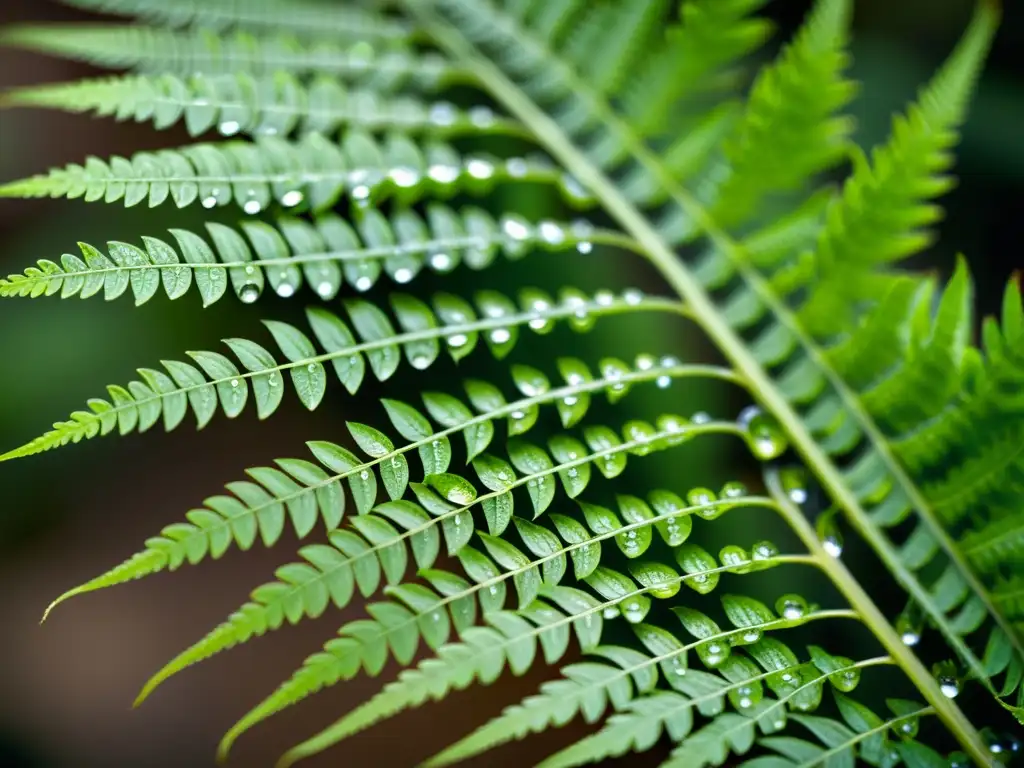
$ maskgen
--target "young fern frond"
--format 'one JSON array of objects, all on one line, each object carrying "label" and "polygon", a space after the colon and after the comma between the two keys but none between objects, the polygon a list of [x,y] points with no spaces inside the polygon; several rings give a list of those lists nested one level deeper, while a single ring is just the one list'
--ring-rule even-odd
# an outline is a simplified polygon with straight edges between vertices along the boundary
[{"label": "young fern frond", "polygon": [[[204,220],[209,238],[173,227],[173,245],[152,237],[48,260],[0,282],[0,296],[133,296],[137,304],[197,291],[206,307],[231,292],[249,304],[267,290],[289,298],[307,283],[322,300],[343,296],[346,320],[318,307],[306,311],[313,338],[289,324],[267,321],[277,352],[244,338],[226,341],[234,358],[208,351],[149,370],[0,461],[108,434],[179,426],[191,410],[202,428],[218,412],[237,417],[252,396],[261,419],[279,409],[286,374],[304,406],[316,409],[327,393],[327,363],[351,394],[371,377],[385,388],[406,358],[415,373],[432,366],[444,348],[457,363],[483,341],[498,360],[511,353],[525,327],[544,334],[560,321],[583,332],[600,316],[654,313],[691,319],[727,361],[722,367],[640,355],[632,366],[608,355],[592,368],[573,357],[558,360],[561,385],[532,365],[513,365],[514,400],[484,380],[466,382],[466,399],[427,391],[421,408],[385,395],[382,402],[399,441],[367,423],[347,423],[354,450],[330,441],[309,442],[314,458],[258,467],[146,542],[143,551],[57,600],[280,539],[288,522],[304,540],[322,520],[327,543],[309,543],[223,623],[151,677],[138,701],[176,672],[251,638],[366,598],[376,600],[226,734],[221,754],[246,730],[325,687],[395,663],[404,669],[380,694],[284,756],[284,767],[401,711],[509,671],[524,675],[539,656],[559,664],[574,640],[585,657],[428,763],[444,766],[580,716],[600,729],[542,763],[570,767],[651,749],[664,734],[672,741],[671,768],[740,763],[748,767],[944,765],[935,732],[943,726],[975,763],[988,766],[1003,749],[953,697],[972,683],[1024,722],[1022,443],[1024,439],[1024,315],[1019,284],[1008,285],[1001,321],[987,320],[975,348],[972,279],[962,259],[948,283],[906,272],[898,264],[930,243],[958,134],[999,14],[983,0],[952,55],[893,128],[893,138],[869,154],[853,146],[846,108],[856,89],[845,77],[852,2],[819,0],[796,35],[749,81],[736,68],[766,40],[771,24],[756,15],[764,0],[390,0],[336,8],[303,0],[185,0],[69,0],[73,5],[137,18],[148,24],[12,28],[0,41],[138,73],[10,92],[3,103],[53,107],[249,138],[84,162],[0,187],[0,196],[81,198],[108,203],[239,206],[249,217],[235,228]],[[461,263],[478,270],[537,251],[588,254],[599,244],[642,255],[673,291],[672,299],[635,292],[524,289],[516,302],[491,290],[465,298],[395,294],[388,309],[352,295],[373,288],[382,276],[406,285],[428,268],[442,277]],[[736,486],[638,495],[623,475],[628,458],[689,444],[707,433],[739,436],[760,462],[775,462],[791,444],[804,467],[765,465],[766,497]],[[653,422],[633,400],[620,432],[585,420],[598,393],[617,404],[632,385],[680,380],[739,385],[753,404],[733,422],[665,415]],[[826,609],[785,594],[773,609],[736,589],[756,580],[735,577],[789,564],[810,565],[844,603]],[[710,553],[700,541],[729,508],[781,519],[799,543],[792,555],[764,541]],[[841,558],[840,514],[876,556],[908,607],[898,619],[882,612]],[[809,645],[805,656],[785,645],[785,629],[814,633],[838,619],[856,619],[886,654],[858,649],[856,662]],[[865,670],[891,666],[923,702],[891,697],[884,716],[849,695]],[[507,182],[530,182],[593,215],[571,224],[564,213],[524,216],[506,195]],[[930,674],[918,649],[923,621],[951,661]],[[723,623],[683,596],[709,593],[728,580]],[[465,153],[477,139],[494,152],[503,137],[526,140],[530,157]],[[611,485],[616,509],[580,499],[599,473]],[[850,156],[854,167],[836,193],[817,183]],[[634,630],[605,638],[605,622],[617,616]],[[549,433],[539,415],[552,404],[562,428]],[[461,433],[468,472],[459,468],[451,440]],[[822,509],[813,508],[808,482],[821,483]],[[507,422],[508,442],[498,445],[496,422]],[[412,667],[421,644],[432,654]]]}]

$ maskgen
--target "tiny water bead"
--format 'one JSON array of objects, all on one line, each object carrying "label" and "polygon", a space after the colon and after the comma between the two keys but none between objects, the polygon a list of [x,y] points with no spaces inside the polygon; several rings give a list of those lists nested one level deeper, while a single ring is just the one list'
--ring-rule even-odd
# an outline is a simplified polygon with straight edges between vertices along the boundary
[{"label": "tiny water bead", "polygon": [[803,618],[807,614],[809,609],[808,604],[803,597],[795,594],[787,594],[779,598],[776,603],[776,612],[784,619],[792,621]]},{"label": "tiny water bead", "polygon": [[904,610],[897,619],[895,624],[895,628],[901,639],[905,646],[912,647],[916,646],[920,643],[923,629],[923,617],[919,608],[914,603],[910,603]]},{"label": "tiny water bead", "polygon": [[954,752],[949,756],[948,763],[949,768],[973,768],[973,763],[967,755],[961,752]]},{"label": "tiny water bead", "polygon": [[893,729],[898,735],[910,738],[915,738],[919,731],[919,718],[916,716],[911,716],[903,719],[893,725]]},{"label": "tiny water bead", "polygon": [[825,552],[833,558],[838,558],[842,555],[844,546],[841,532],[839,531],[837,514],[835,509],[830,509],[819,515],[816,526],[819,539]]},{"label": "tiny water bead", "polygon": [[835,661],[846,668],[829,674],[829,682],[838,690],[845,693],[854,690],[860,682],[861,676],[861,669],[850,666],[854,663],[850,659],[843,657],[835,657]]},{"label": "tiny water bead", "polygon": [[636,306],[642,303],[644,296],[643,292],[635,288],[631,288],[624,291],[622,295],[626,304],[632,306]]},{"label": "tiny water bead", "polygon": [[788,449],[788,440],[775,419],[770,415],[765,413],[757,406],[749,406],[740,413],[737,420],[740,427],[746,432],[748,442],[753,453],[762,460],[769,460],[777,458]]},{"label": "tiny water bead", "polygon": [[722,664],[730,656],[730,647],[718,641],[708,641],[697,646],[696,649],[698,655],[702,662],[706,667],[713,668]]},{"label": "tiny water bead", "polygon": [[1007,765],[1019,755],[1024,747],[1019,739],[1011,734],[999,734],[990,728],[986,728],[980,733],[989,751],[999,763]]}]

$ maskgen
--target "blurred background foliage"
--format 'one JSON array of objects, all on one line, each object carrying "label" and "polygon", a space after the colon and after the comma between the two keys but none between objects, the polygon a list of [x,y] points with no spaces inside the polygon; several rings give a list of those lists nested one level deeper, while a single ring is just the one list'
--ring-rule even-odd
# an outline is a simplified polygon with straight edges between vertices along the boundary
[{"label": "blurred background foliage", "polygon": [[[248,411],[234,423],[219,417],[199,437],[191,429],[96,441],[0,467],[0,763],[14,767],[210,766],[218,737],[241,714],[287,675],[340,625],[360,613],[359,606],[259,639],[173,679],[136,714],[128,706],[141,683],[169,658],[221,620],[298,548],[288,538],[274,550],[231,554],[225,560],[71,601],[39,629],[37,620],[52,597],[136,552],[143,540],[252,467],[279,457],[304,456],[306,439],[342,440],[346,418],[383,426],[380,394],[412,400],[421,387],[458,393],[465,377],[484,377],[508,387],[508,366],[478,353],[458,365],[438,364],[424,378],[399,376],[384,389],[368,387],[355,399],[334,387],[323,408],[309,415],[292,399],[264,426]],[[252,307],[228,300],[202,311],[195,295],[174,303],[158,300],[137,311],[130,301],[9,300],[0,305],[0,347],[6,352],[0,382],[0,450],[23,443],[112,383],[127,383],[136,368],[194,349],[214,349],[222,336],[264,337],[259,318],[300,319],[303,300],[280,300],[269,293]],[[1011,0],[959,151],[957,189],[943,201],[948,213],[940,241],[920,262],[945,274],[959,251],[968,255],[976,278],[979,311],[994,312],[1009,274],[1023,266],[1019,244],[1024,208],[1024,3]],[[893,112],[902,107],[948,52],[970,14],[970,0],[857,0],[853,76],[864,84],[853,111],[859,123],[858,140],[868,147],[886,137]],[[208,212],[46,201],[4,201],[0,208],[0,273],[20,270],[32,261],[75,250],[75,241],[135,240],[173,227],[198,228]],[[184,144],[185,132],[154,133],[149,127],[39,111],[0,112],[0,180],[17,178],[94,153],[100,156]],[[309,765],[372,764],[411,765],[536,687],[543,673],[535,670],[529,677],[455,695],[442,704],[416,710],[350,741],[345,756],[329,752]],[[607,320],[585,337],[559,329],[549,336],[524,339],[508,362],[537,361],[552,375],[555,355],[571,354],[593,363],[605,353],[629,359],[639,351],[711,359],[715,355],[689,324],[654,316],[633,320]],[[512,292],[522,285],[660,289],[642,261],[599,251],[590,256],[535,254],[512,271],[500,263],[480,276],[462,270],[444,281],[444,290],[465,294],[474,287]],[[233,756],[234,766],[269,765],[271,757],[369,695],[380,683],[363,679],[338,687],[271,721],[242,739]],[[701,442],[700,450],[684,449],[630,463],[633,487],[685,489],[738,478],[757,484],[734,444]],[[632,416],[652,417],[663,411],[735,413],[730,393],[676,385],[670,390],[635,391],[627,401]],[[81,65],[0,49],[0,88],[96,75]],[[510,186],[488,204],[556,218],[572,214],[540,189]],[[2,0],[0,23],[82,18],[62,6],[28,0]],[[554,732],[483,758],[490,766],[529,764],[571,736]],[[775,44],[787,38],[810,5],[802,0],[774,0],[766,10],[780,25]],[[737,530],[775,536],[770,519],[736,516]],[[847,556],[857,571],[871,573],[869,555],[854,543]],[[627,416],[607,405],[588,416],[618,426]],[[423,275],[416,288],[441,289],[437,276]],[[900,610],[899,599],[881,596],[891,611]],[[383,280],[372,295],[382,297],[389,287]]]}]

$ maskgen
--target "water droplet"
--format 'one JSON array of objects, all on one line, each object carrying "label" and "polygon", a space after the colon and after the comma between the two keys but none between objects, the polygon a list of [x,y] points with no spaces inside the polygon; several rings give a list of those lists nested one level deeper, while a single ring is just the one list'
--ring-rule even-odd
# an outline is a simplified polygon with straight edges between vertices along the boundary
[{"label": "water droplet", "polygon": [[373,285],[373,278],[364,275],[359,277],[355,282],[355,287],[358,291],[363,292],[368,291]]},{"label": "water droplet", "polygon": [[418,355],[414,355],[411,361],[411,365],[418,370],[423,370],[429,367],[431,361],[429,357],[425,355],[420,354]]},{"label": "water droplet", "polygon": [[360,478],[363,480],[367,480],[369,477],[369,472],[366,470],[362,470],[360,473]]},{"label": "water droplet", "polygon": [[569,174],[563,174],[559,179],[559,185],[563,193],[568,201],[576,203],[585,203],[593,200],[593,196],[576,177]]},{"label": "water droplet", "polygon": [[[568,477],[572,478],[576,478],[578,476],[578,472],[577,468],[573,467],[573,468],[568,469],[567,473]],[[634,533],[635,537],[635,531],[630,533]]]},{"label": "water droplet", "polygon": [[467,160],[466,169],[470,176],[476,179],[483,180],[491,178],[495,172],[495,167],[491,162],[478,158]]},{"label": "water droplet", "polygon": [[776,458],[788,448],[788,442],[784,434],[773,417],[764,413],[758,406],[750,406],[742,411],[737,419],[740,427],[746,431],[751,449],[758,458],[768,460]]},{"label": "water droplet", "polygon": [[287,207],[295,207],[304,201],[304,194],[300,191],[296,190],[292,190],[285,193],[280,200],[282,206]]},{"label": "water droplet", "polygon": [[502,223],[502,229],[506,236],[516,241],[525,241],[530,240],[533,236],[532,230],[528,223],[518,218],[506,217]]},{"label": "water droplet", "polygon": [[592,253],[594,248],[593,243],[589,241],[583,240],[585,241],[579,241],[576,246],[578,253],[585,255]]},{"label": "water droplet", "polygon": [[276,293],[283,298],[289,298],[295,294],[295,286],[289,282],[280,282],[276,287]]},{"label": "water droplet", "polygon": [[495,595],[499,592],[497,587],[492,585],[489,589],[489,591],[491,595]]},{"label": "water droplet", "polygon": [[238,388],[240,384],[239,380],[237,378],[230,380],[230,384],[232,388]]},{"label": "water droplet", "polygon": [[803,618],[807,613],[809,609],[806,600],[801,596],[794,594],[787,594],[779,598],[776,603],[776,612],[784,619],[792,621]]},{"label": "water droplet", "polygon": [[564,405],[571,407],[576,405],[579,401],[577,396],[565,396],[563,400]]},{"label": "water droplet", "polygon": [[415,275],[411,269],[402,267],[394,271],[393,279],[397,283],[402,284],[410,282]]},{"label": "water droplet", "polygon": [[726,483],[722,488],[719,495],[724,498],[734,499],[742,497],[747,494],[747,488],[743,483],[736,481],[732,481]]},{"label": "water droplet", "polygon": [[602,614],[603,618],[607,620],[614,619],[620,615],[620,611],[614,607],[608,607],[603,610]]},{"label": "water droplet", "polygon": [[665,375],[659,376],[656,380],[656,384],[658,388],[665,389],[671,385],[672,381],[671,377]]},{"label": "water droplet", "polygon": [[238,293],[239,299],[246,304],[251,304],[258,300],[261,294],[261,289],[257,284],[251,283],[245,283],[240,289]]},{"label": "water droplet", "polygon": [[457,348],[464,346],[468,343],[468,336],[460,333],[458,334],[453,334],[447,338],[447,342],[450,347]]},{"label": "water droplet", "polygon": [[827,510],[818,516],[817,525],[816,524],[819,539],[825,552],[832,557],[837,558],[843,554],[843,539],[838,527],[835,510]]},{"label": "water droplet", "polygon": [[948,764],[949,768],[972,768],[973,764],[966,754],[959,752],[954,752],[949,757]]},{"label": "water droplet", "polygon": [[323,298],[328,298],[334,293],[334,287],[331,282],[325,281],[319,283],[316,290],[318,294]]},{"label": "water droplet", "polygon": [[370,197],[371,191],[369,186],[362,184],[353,187],[351,194],[352,198],[357,201],[365,201]]},{"label": "water droplet", "polygon": [[247,265],[244,270],[247,275],[251,275],[255,273],[255,268],[251,265]]},{"label": "water droplet", "polygon": [[593,300],[600,306],[606,307],[614,305],[615,300],[615,296],[609,291],[603,290],[596,293]]},{"label": "water droplet", "polygon": [[439,164],[435,164],[428,167],[428,176],[437,183],[444,184],[450,184],[456,181],[460,175],[460,171],[457,167]]},{"label": "water droplet", "polygon": [[202,200],[202,205],[204,208],[211,209],[215,207],[218,203],[216,196],[210,195]]},{"label": "water droplet", "polygon": [[723,510],[717,506],[712,506],[717,500],[717,496],[710,489],[698,487],[691,490],[687,495],[688,504],[693,507],[699,507],[697,514],[704,519],[709,520],[713,520],[720,516]]},{"label": "water droplet", "polygon": [[416,186],[420,180],[420,174],[414,169],[407,167],[397,167],[390,170],[388,175],[394,184],[400,188],[410,188]]},{"label": "water droplet", "polygon": [[914,647],[920,643],[923,627],[923,613],[916,603],[910,602],[896,619],[895,628],[904,644],[909,647]]},{"label": "water droplet", "polygon": [[452,259],[450,255],[446,253],[435,253],[430,256],[429,259],[430,266],[437,271],[445,271],[451,269],[452,265]]},{"label": "water droplet", "polygon": [[241,128],[240,122],[230,120],[228,121],[224,121],[219,124],[218,128],[221,134],[225,136],[230,136],[239,132]]},{"label": "water droplet", "polygon": [[807,470],[802,467],[788,467],[781,470],[779,474],[779,480],[783,490],[791,501],[798,506],[806,504],[809,499],[809,476]]},{"label": "water droplet", "polygon": [[311,373],[315,372],[317,368],[317,364],[313,363],[309,363],[307,366],[307,371]]},{"label": "water droplet", "polygon": [[491,126],[495,123],[496,117],[494,113],[490,108],[483,106],[472,107],[468,112],[470,120],[476,127],[482,128],[486,128]]},{"label": "water droplet", "polygon": [[895,725],[894,728],[898,734],[911,738],[916,737],[919,729],[919,722],[917,717],[915,716],[903,720]]},{"label": "water droplet", "polygon": [[623,292],[623,299],[628,305],[635,306],[640,304],[643,300],[644,296],[643,292],[638,289],[632,288],[634,289],[628,289]]},{"label": "water droplet", "polygon": [[723,644],[717,641],[708,641],[697,646],[696,649],[698,655],[706,667],[713,668],[723,663],[730,653],[729,646]]},{"label": "water droplet", "polygon": [[552,221],[544,221],[539,224],[538,232],[542,241],[549,245],[556,246],[564,243],[566,236],[564,229],[558,224]]},{"label": "water droplet", "polygon": [[525,416],[524,412],[520,410],[515,410],[510,413],[510,418],[516,421],[522,420]]},{"label": "water droplet", "polygon": [[262,209],[262,205],[259,200],[252,199],[245,202],[243,206],[243,209],[246,214],[255,215],[259,213]]},{"label": "water droplet", "polygon": [[437,102],[431,106],[428,117],[430,121],[436,125],[443,126],[450,126],[456,121],[457,113],[455,106],[448,102]]},{"label": "water droplet", "polygon": [[637,356],[635,363],[636,368],[641,371],[647,371],[652,369],[656,366],[656,361],[654,357],[648,354],[642,354]]},{"label": "water droplet", "polygon": [[[829,680],[836,689],[842,692],[849,692],[855,689],[859,683],[861,678],[861,670],[854,667],[831,673],[829,676]],[[843,667],[848,667],[853,664],[852,660],[842,657],[836,657],[836,661],[840,663]]]},{"label": "water droplet", "polygon": [[951,699],[956,698],[960,692],[960,681],[956,666],[952,661],[944,661],[934,665],[932,671],[937,681],[944,696]]},{"label": "water droplet", "polygon": [[753,545],[751,553],[753,560],[767,560],[778,556],[780,552],[778,547],[771,542],[767,541],[762,541]]},{"label": "water droplet", "polygon": [[645,618],[646,612],[640,602],[634,601],[627,604],[624,609],[624,616],[629,623],[639,623]]},{"label": "water droplet", "polygon": [[700,411],[693,414],[690,419],[693,424],[698,425],[704,425],[709,423],[712,421],[712,417],[706,412]]},{"label": "water droplet", "polygon": [[524,158],[515,157],[507,160],[505,164],[506,171],[511,178],[520,178],[524,177],[528,174],[529,168],[528,164]]}]

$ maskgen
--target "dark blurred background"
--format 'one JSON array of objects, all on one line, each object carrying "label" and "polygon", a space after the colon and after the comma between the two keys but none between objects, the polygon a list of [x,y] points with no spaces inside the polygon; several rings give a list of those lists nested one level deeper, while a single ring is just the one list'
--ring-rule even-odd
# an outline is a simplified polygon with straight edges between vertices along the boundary
[{"label": "dark blurred background", "polygon": [[[375,399],[383,393],[412,400],[423,379],[400,376],[385,389],[368,384],[357,399],[332,386],[325,407],[308,415],[291,399],[262,426],[250,411],[233,423],[218,415],[200,438],[187,424],[170,436],[159,432],[99,441],[0,466],[0,764],[23,768],[176,767],[210,765],[219,736],[345,622],[362,614],[358,606],[260,638],[170,680],[135,713],[129,706],[140,685],[165,662],[220,621],[298,548],[288,536],[274,551],[231,552],[224,560],[71,600],[39,628],[41,611],[55,596],[130,556],[148,538],[255,465],[280,457],[305,456],[304,440],[344,440],[344,419],[386,424]],[[251,308],[229,299],[202,312],[194,296],[173,304],[160,297],[138,311],[127,296],[119,301],[7,300],[0,307],[0,453],[31,438],[111,383],[126,383],[137,368],[194,349],[214,349],[222,336],[264,337],[258,318],[299,319],[302,302],[267,296]],[[946,200],[941,242],[921,262],[946,273],[957,252],[968,254],[976,277],[980,310],[995,311],[1008,275],[1019,267],[1024,195],[1024,9],[1018,0],[1008,0],[1003,23],[965,135],[957,168],[961,183]],[[885,137],[892,113],[906,102],[952,47],[971,12],[968,0],[858,0],[853,75],[864,84],[855,108],[861,141],[869,146]],[[95,243],[164,234],[168,226],[198,229],[202,214],[165,207],[154,211],[72,202],[4,200],[0,206],[0,273],[19,271],[35,260],[74,251],[77,240]],[[68,161],[185,143],[184,132],[155,133],[147,126],[35,111],[0,112],[0,180],[15,179]],[[544,673],[536,671],[523,681],[506,678],[494,688],[475,688],[366,732],[308,765],[413,765],[537,686]],[[522,342],[511,361],[550,360],[568,350],[593,363],[608,350],[628,360],[638,351],[710,356],[689,326],[646,321],[608,321],[583,338],[563,331]],[[444,288],[576,285],[588,289],[634,285],[657,292],[657,281],[634,261],[597,253],[583,271],[572,257],[534,255],[523,270],[495,269],[474,277],[461,272]],[[233,766],[270,766],[274,757],[370,695],[380,683],[362,678],[315,697],[246,734],[234,748]],[[715,486],[751,471],[732,442],[702,444],[632,464],[629,477],[640,490],[657,487],[657,478],[672,477],[677,492],[699,483]],[[0,50],[0,87],[74,79],[96,72],[81,65],[10,50]],[[627,401],[631,412],[651,417],[664,410],[736,412],[731,394],[678,387],[668,392],[640,391]],[[486,376],[508,388],[507,367],[478,352],[458,367],[441,362],[427,375],[427,387],[458,393],[464,376]],[[2,0],[0,23],[82,18],[59,5],[27,0]],[[476,762],[510,766],[533,762],[571,737],[557,731]],[[779,41],[792,32],[809,3],[778,0],[767,8],[780,24]],[[498,204],[560,216],[551,199],[511,191]],[[735,531],[769,531],[763,518],[736,519]],[[616,426],[626,419],[623,409],[603,407],[594,416]],[[854,566],[866,555],[855,544],[848,556]],[[610,499],[607,484],[595,483],[593,494]]]}]

